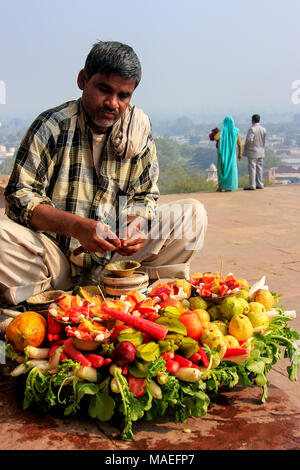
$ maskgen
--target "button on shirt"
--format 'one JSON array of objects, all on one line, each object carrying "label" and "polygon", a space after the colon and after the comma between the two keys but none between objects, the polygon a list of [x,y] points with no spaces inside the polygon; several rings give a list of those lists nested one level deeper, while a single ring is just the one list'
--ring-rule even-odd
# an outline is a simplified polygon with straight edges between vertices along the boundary
[{"label": "button on shirt", "polygon": [[[140,153],[130,158],[124,158],[116,153],[111,137],[116,123],[106,137],[106,141],[96,142],[93,150],[93,136],[80,98],[44,112],[38,116],[22,139],[11,176],[5,191],[5,203],[6,213],[12,220],[30,228],[30,218],[35,207],[40,204],[49,204],[59,209],[110,225],[113,230],[121,212],[119,205],[119,196],[125,196],[127,203],[122,210],[122,214],[143,216],[149,220],[156,215],[156,202],[159,196],[157,184],[158,176],[158,167],[155,144],[150,133],[145,138],[146,145]],[[74,258],[73,251],[81,245],[77,239],[54,233],[45,233],[55,239],[58,245],[71,262],[72,274],[75,282],[96,264],[105,265],[111,259],[111,253],[107,252],[99,256],[84,253]],[[99,149],[103,145],[101,159]]]}]

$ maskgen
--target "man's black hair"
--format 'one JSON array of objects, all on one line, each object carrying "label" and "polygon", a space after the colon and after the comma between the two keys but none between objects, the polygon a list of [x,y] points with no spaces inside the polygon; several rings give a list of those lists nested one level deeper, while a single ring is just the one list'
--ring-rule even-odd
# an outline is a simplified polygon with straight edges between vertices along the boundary
[{"label": "man's black hair", "polygon": [[89,79],[93,74],[102,73],[107,75],[116,74],[126,79],[135,79],[137,87],[141,79],[141,64],[135,52],[130,46],[114,41],[99,41],[94,44],[86,59],[85,68]]},{"label": "man's black hair", "polygon": [[256,114],[255,113],[252,117],[252,121],[255,123],[259,123],[260,121],[260,115]]}]

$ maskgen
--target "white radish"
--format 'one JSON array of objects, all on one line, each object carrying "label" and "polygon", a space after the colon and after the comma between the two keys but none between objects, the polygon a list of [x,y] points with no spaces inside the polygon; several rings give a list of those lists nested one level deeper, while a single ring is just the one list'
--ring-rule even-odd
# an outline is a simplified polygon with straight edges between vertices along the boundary
[{"label": "white radish", "polygon": [[115,378],[113,378],[110,383],[110,387],[113,393],[121,393],[118,383]]},{"label": "white radish", "polygon": [[158,399],[162,399],[162,391],[158,384],[157,384],[151,379],[149,382],[149,387],[151,391],[153,394],[154,398]]},{"label": "white radish", "polygon": [[200,380],[202,375],[200,370],[195,368],[187,367],[181,367],[175,374],[176,377],[181,380],[187,382],[196,382]]},{"label": "white radish", "polygon": [[62,347],[57,348],[51,355],[49,359],[48,368],[50,370],[55,369],[59,364],[61,355],[63,348],[63,346],[60,346]]},{"label": "white radish", "polygon": [[39,348],[32,346],[29,345],[24,348],[24,351],[30,358],[35,359],[47,359],[49,355],[49,349],[51,348]]},{"label": "white radish", "polygon": [[114,375],[116,370],[117,370],[121,373],[122,373],[122,369],[118,366],[115,364],[111,364],[109,370],[110,373],[113,377]]},{"label": "white radish", "polygon": [[16,377],[25,373],[27,369],[26,370],[26,366],[22,363],[23,364],[18,365],[16,368],[11,371],[11,376]]},{"label": "white radish", "polygon": [[74,373],[74,375],[84,380],[91,382],[97,382],[97,371],[95,368],[87,366],[80,366],[77,368],[75,368]]},{"label": "white radish", "polygon": [[11,372],[11,376],[15,377],[21,375],[25,373],[30,369],[37,367],[44,373],[48,370],[48,365],[49,365],[48,361],[42,360],[31,360],[27,361],[26,365],[23,363],[18,366]]}]

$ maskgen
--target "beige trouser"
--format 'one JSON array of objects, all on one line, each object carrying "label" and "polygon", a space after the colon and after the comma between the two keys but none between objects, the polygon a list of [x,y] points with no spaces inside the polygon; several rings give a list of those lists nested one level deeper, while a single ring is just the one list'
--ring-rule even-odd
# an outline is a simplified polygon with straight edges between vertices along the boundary
[{"label": "beige trouser", "polygon": [[[70,267],[69,261],[53,241],[45,235],[26,228],[10,220],[2,220],[0,224],[0,292],[4,301],[16,305],[31,296],[50,289],[59,289],[66,290],[72,287]],[[135,254],[129,257],[123,257],[117,254],[112,255],[112,261],[119,259],[133,259],[141,262],[141,270],[148,273],[150,279],[157,279],[157,274],[161,278],[189,278],[189,263],[196,252],[202,248],[207,227],[207,215],[203,205],[195,199],[184,199],[159,207],[158,216],[150,230],[144,247]],[[98,283],[104,268],[99,266],[90,271],[82,280],[83,285]]]}]

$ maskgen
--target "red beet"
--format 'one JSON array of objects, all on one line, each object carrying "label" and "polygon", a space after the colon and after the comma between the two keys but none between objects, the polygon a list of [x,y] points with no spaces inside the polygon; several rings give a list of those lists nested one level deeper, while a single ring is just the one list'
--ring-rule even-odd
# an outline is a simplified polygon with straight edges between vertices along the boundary
[{"label": "red beet", "polygon": [[128,341],[123,341],[119,343],[118,343],[114,349],[111,356],[114,362],[118,365],[123,367],[126,366],[135,360],[136,352],[136,348],[134,344]]}]

